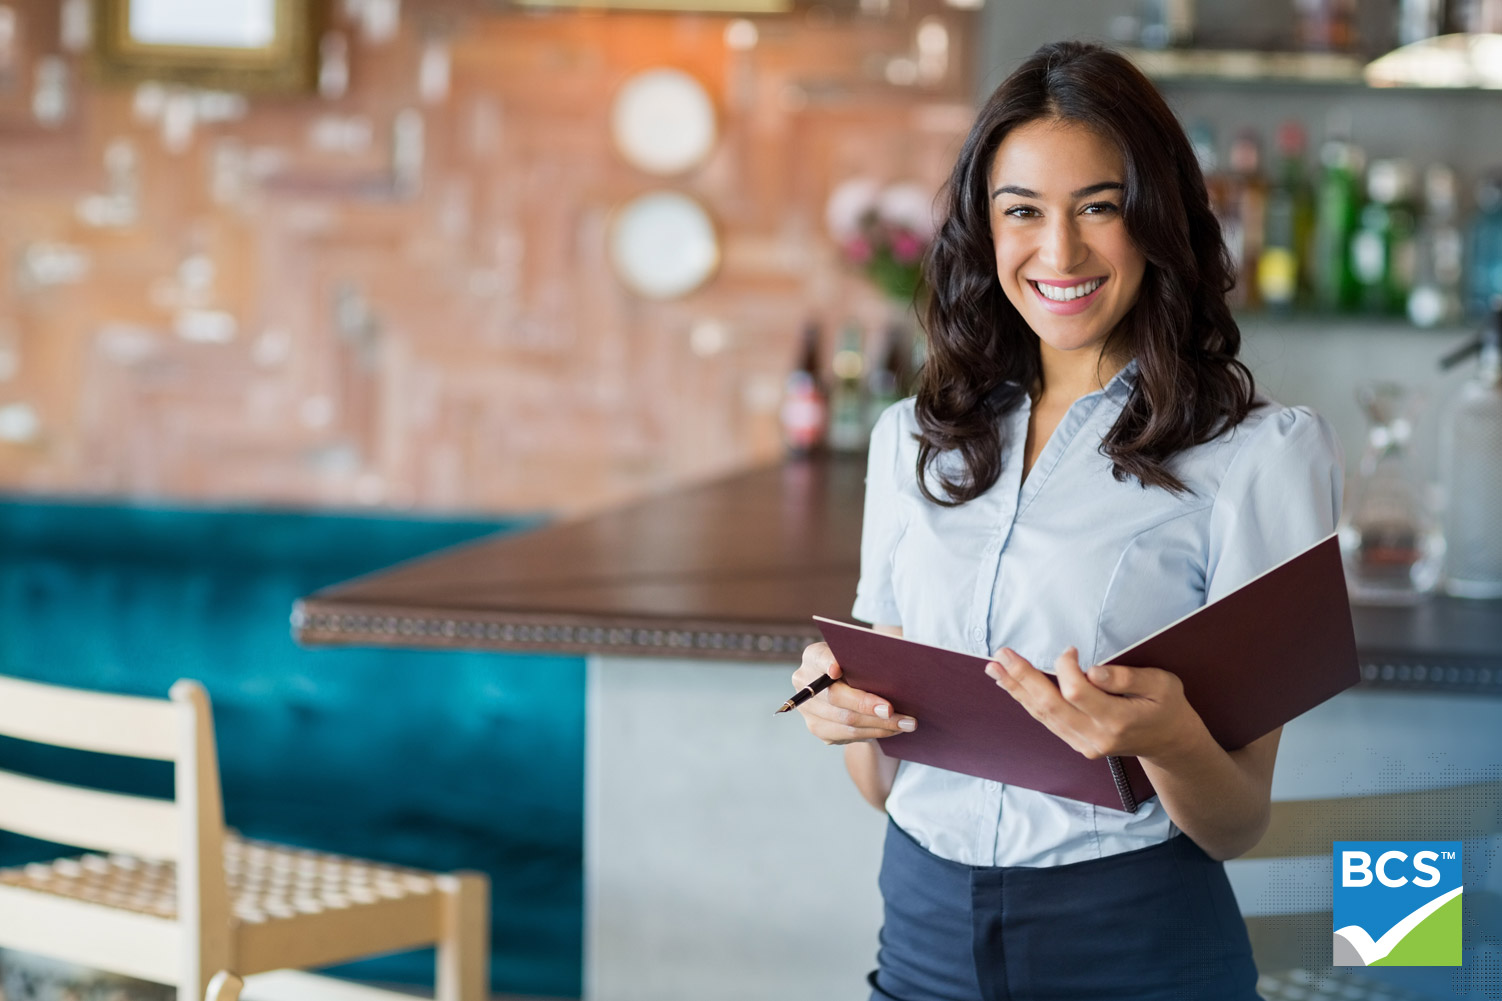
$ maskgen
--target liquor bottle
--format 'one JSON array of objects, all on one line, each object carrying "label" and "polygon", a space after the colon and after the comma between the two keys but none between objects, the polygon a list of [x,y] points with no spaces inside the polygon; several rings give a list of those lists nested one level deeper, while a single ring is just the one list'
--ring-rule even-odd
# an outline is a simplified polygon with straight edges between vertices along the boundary
[{"label": "liquor bottle", "polygon": [[819,352],[820,332],[817,323],[811,321],[805,325],[799,363],[787,377],[780,415],[785,446],[791,455],[806,456],[820,449],[824,443],[828,422],[828,403],[820,377]]},{"label": "liquor bottle", "polygon": [[1463,238],[1457,223],[1457,186],[1455,172],[1444,164],[1432,164],[1424,174],[1425,210],[1414,240],[1414,284],[1408,299],[1408,314],[1413,323],[1423,328],[1458,321],[1462,312],[1460,289],[1463,278]]},{"label": "liquor bottle", "polygon": [[1233,262],[1235,282],[1229,297],[1233,308],[1256,308],[1260,302],[1256,279],[1258,262],[1264,238],[1267,185],[1262,175],[1260,144],[1255,130],[1243,130],[1232,143],[1229,153],[1229,173],[1226,178],[1227,196],[1226,220],[1223,225],[1227,246]]},{"label": "liquor bottle", "polygon": [[1360,288],[1352,268],[1351,239],[1357,228],[1361,203],[1360,182],[1363,156],[1359,148],[1343,138],[1333,138],[1326,142],[1321,152],[1322,171],[1316,198],[1316,216],[1311,265],[1316,303],[1322,310],[1347,311],[1355,308],[1359,300]]},{"label": "liquor bottle", "polygon": [[1268,192],[1264,216],[1263,244],[1257,264],[1257,282],[1260,299],[1267,309],[1286,312],[1308,299],[1310,284],[1310,253],[1314,219],[1313,198],[1305,173],[1304,159],[1306,139],[1302,126],[1295,122],[1286,122],[1278,130],[1279,161],[1274,181]]},{"label": "liquor bottle", "polygon": [[835,378],[831,394],[828,438],[831,450],[838,452],[859,452],[867,447],[869,439],[864,406],[862,374],[865,366],[862,348],[862,331],[860,325],[848,320],[842,331],[838,347],[832,359],[832,366]]},{"label": "liquor bottle", "polygon": [[903,398],[906,381],[904,360],[907,355],[902,326],[893,322],[887,328],[879,361],[869,367],[866,385],[867,390],[866,401],[865,422],[867,435],[885,410]]},{"label": "liquor bottle", "polygon": [[1414,173],[1412,165],[1402,160],[1384,159],[1371,162],[1368,174],[1368,200],[1360,212],[1357,230],[1352,236],[1351,261],[1356,280],[1361,289],[1361,305],[1366,311],[1381,314],[1398,314],[1404,311],[1414,275],[1414,239],[1416,220],[1412,200]]},{"label": "liquor bottle", "polygon": [[1477,211],[1470,224],[1467,252],[1467,310],[1471,315],[1480,316],[1486,315],[1495,296],[1502,295],[1502,174],[1496,174],[1482,180],[1478,186],[1476,198]]},{"label": "liquor bottle", "polygon": [[1397,41],[1399,45],[1409,45],[1442,34],[1445,20],[1445,3],[1441,0],[1400,0],[1397,13]]},{"label": "liquor bottle", "polygon": [[1307,51],[1346,52],[1356,49],[1356,0],[1296,0],[1296,25],[1299,47]]},{"label": "liquor bottle", "polygon": [[1141,17],[1140,44],[1146,49],[1161,49],[1186,46],[1192,41],[1194,30],[1194,3],[1190,0],[1144,0],[1141,7]]}]

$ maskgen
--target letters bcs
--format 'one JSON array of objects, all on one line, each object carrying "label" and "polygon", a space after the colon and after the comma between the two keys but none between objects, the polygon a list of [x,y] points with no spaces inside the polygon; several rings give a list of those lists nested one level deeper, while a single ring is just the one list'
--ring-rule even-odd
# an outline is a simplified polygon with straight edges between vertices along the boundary
[{"label": "letters bcs", "polygon": [[[1346,887],[1358,887],[1370,885],[1374,876],[1371,856],[1364,851],[1342,851],[1342,863],[1341,886]],[[1440,857],[1436,852],[1425,850],[1416,853],[1413,857],[1412,866],[1415,871],[1425,875],[1412,877],[1416,886],[1433,887],[1439,883],[1442,874],[1431,863]],[[1382,853],[1375,863],[1375,874],[1378,881],[1386,886],[1395,888],[1405,885],[1409,880],[1407,876],[1391,877],[1386,872],[1388,863],[1393,861],[1404,862],[1408,860],[1407,853],[1395,850]]]}]

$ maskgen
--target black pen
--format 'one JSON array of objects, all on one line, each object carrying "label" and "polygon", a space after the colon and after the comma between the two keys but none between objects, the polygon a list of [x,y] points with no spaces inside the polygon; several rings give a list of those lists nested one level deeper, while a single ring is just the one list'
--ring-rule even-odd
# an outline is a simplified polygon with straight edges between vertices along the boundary
[{"label": "black pen", "polygon": [[836,680],[826,674],[821,676],[807,686],[800,690],[773,713],[778,714],[787,712],[802,704],[831,685]]}]

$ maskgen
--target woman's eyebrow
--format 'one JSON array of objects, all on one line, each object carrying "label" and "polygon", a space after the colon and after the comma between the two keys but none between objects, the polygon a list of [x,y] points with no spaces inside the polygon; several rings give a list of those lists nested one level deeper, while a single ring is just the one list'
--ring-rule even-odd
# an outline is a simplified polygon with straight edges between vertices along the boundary
[{"label": "woman's eyebrow", "polygon": [[[1124,186],[1121,182],[1107,181],[1102,181],[1069,193],[1072,199],[1077,199],[1108,190],[1119,190],[1124,191]],[[1033,190],[1013,185],[1005,185],[996,189],[992,194],[992,199],[1003,194],[1010,194],[1026,198],[1040,198],[1039,194]]]}]

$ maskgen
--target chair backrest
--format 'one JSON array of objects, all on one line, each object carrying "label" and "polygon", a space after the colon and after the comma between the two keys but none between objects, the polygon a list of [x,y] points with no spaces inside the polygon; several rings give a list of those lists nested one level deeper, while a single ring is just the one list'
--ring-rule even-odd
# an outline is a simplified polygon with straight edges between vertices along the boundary
[{"label": "chair backrest", "polygon": [[213,971],[225,967],[229,959],[230,913],[223,861],[224,822],[211,711],[207,694],[199,683],[182,679],[173,685],[167,700],[92,692],[0,676],[0,735],[71,749],[174,762],[174,799],[169,800],[103,791],[0,770],[0,829],[92,850],[177,863],[177,919],[183,930],[182,983],[202,985]]},{"label": "chair backrest", "polygon": [[0,735],[66,748],[174,762],[176,795],[173,801],[85,788],[0,770],[0,829],[96,851],[121,852],[146,858],[179,861],[197,838],[200,818],[223,825],[208,699],[200,685],[186,680],[173,687],[170,699],[154,699],[86,691],[0,676]]}]

